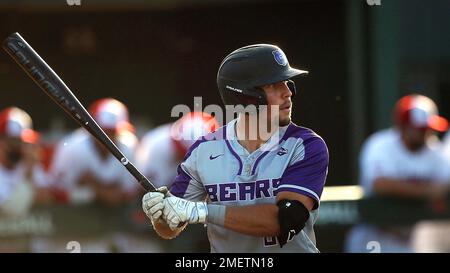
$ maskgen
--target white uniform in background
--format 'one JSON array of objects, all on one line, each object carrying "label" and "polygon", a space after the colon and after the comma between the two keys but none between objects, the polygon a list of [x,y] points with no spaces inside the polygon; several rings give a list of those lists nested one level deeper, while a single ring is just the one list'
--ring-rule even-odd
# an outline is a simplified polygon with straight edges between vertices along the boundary
[{"label": "white uniform in background", "polygon": [[[443,156],[440,140],[436,136],[429,137],[422,149],[415,152],[410,151],[403,142],[400,131],[396,129],[387,129],[378,132],[369,137],[363,145],[360,156],[360,182],[364,190],[366,197],[370,197],[373,193],[374,182],[380,178],[389,178],[401,181],[409,181],[413,183],[417,181],[429,181],[429,183],[450,183],[450,164]],[[348,252],[370,252],[374,250],[382,252],[414,252],[419,251],[415,232],[412,227],[403,227],[397,228],[376,226],[367,224],[361,224],[354,227],[347,238],[345,249]],[[437,108],[432,100],[423,96],[412,95],[403,97],[396,105],[396,125],[405,124],[417,128],[427,128],[438,131],[447,130],[447,121],[437,115]],[[379,249],[373,249],[374,243],[379,245]]]},{"label": "white uniform in background", "polygon": [[445,137],[443,141],[443,147],[445,156],[450,160],[450,132],[448,132]]},{"label": "white uniform in background", "polygon": [[[136,193],[140,186],[135,179],[118,160],[111,154],[107,154],[106,158],[102,158],[94,139],[85,129],[78,129],[60,141],[56,148],[51,167],[51,173],[57,187],[64,189],[67,193],[70,204],[86,204],[95,200],[95,191],[90,185],[80,185],[80,177],[87,173],[95,177],[98,183],[107,186],[119,185],[122,193]],[[135,159],[134,154],[138,141],[133,132],[134,128],[129,122],[128,110],[124,104],[111,98],[97,100],[90,108],[90,113],[103,130],[116,136],[115,144],[132,163]],[[157,243],[150,241],[148,237],[139,236],[141,235],[119,231],[106,234],[100,234],[83,238],[72,238],[80,243],[81,252],[160,252],[161,248]],[[59,239],[52,241],[44,240],[36,241],[35,252],[68,252],[66,248],[67,240]]]},{"label": "white uniform in background", "polygon": [[[417,252],[446,253],[450,252],[450,221],[423,221],[418,224],[414,230],[413,237],[413,246]],[[450,133],[447,133],[443,141],[442,145],[445,158],[450,162]],[[446,168],[450,169],[450,167]]]},{"label": "white uniform in background", "polygon": [[145,176],[149,178],[156,187],[166,186],[169,188],[177,175],[177,168],[183,159],[190,146],[200,137],[218,128],[218,124],[214,117],[206,113],[197,112],[193,112],[173,123],[162,125],[150,131],[143,136],[136,154],[138,168],[142,171]]},{"label": "white uniform in background", "polygon": [[[31,178],[26,178],[25,171],[25,166],[22,159],[12,168],[8,168],[0,164],[0,214],[11,216],[21,216],[26,214],[33,204],[34,192],[34,187],[45,187],[49,186],[50,180],[48,176],[41,166],[37,162],[33,168]],[[0,136],[5,141],[3,145],[9,145],[7,139],[16,139],[21,142],[21,146],[28,145],[35,145],[39,139],[39,134],[32,130],[32,118],[24,111],[16,107],[10,107],[0,111]],[[5,151],[0,152],[5,153]]]},{"label": "white uniform in background", "polygon": [[33,203],[33,185],[38,187],[41,186],[46,186],[48,182],[48,176],[41,167],[36,166],[33,171],[33,178],[30,182],[25,176],[25,170],[22,164],[18,164],[14,169],[10,170],[1,165],[0,166],[0,209],[1,213],[10,216],[18,216],[25,215],[31,207]]},{"label": "white uniform in background", "polygon": [[[106,160],[102,159],[94,146],[94,140],[86,130],[82,129],[78,129],[63,140],[57,145],[51,170],[54,178],[58,187],[65,189],[69,195],[69,202],[74,203],[87,203],[93,201],[95,192],[87,186],[83,186],[78,184],[81,175],[88,172],[96,176],[100,182],[106,185],[117,182],[120,183],[123,189],[129,191],[134,191],[138,185],[133,177],[117,159],[109,154]],[[133,155],[137,142],[136,136],[130,132],[124,131],[120,135],[116,144],[118,147],[130,161],[134,161]]]},{"label": "white uniform in background", "polygon": [[[363,146],[360,159],[361,181],[362,186],[367,197],[373,195],[373,184],[376,179],[382,177],[387,177],[402,180],[410,180],[412,184],[416,180],[429,180],[438,183],[445,183],[450,182],[450,166],[443,157],[437,140],[431,141],[419,152],[413,153],[408,150],[401,141],[399,132],[394,129],[390,129],[378,132],[371,136]],[[370,252],[370,241],[378,242],[381,248],[381,252],[412,252],[414,251],[410,236],[400,234],[396,235],[390,232],[384,232],[376,227],[371,225],[358,225],[351,232],[348,239],[346,249],[350,252]]]},{"label": "white uniform in background", "polygon": [[[135,180],[132,176],[118,160],[113,155],[108,154],[106,159],[101,157],[95,142],[96,140],[86,131],[80,128],[61,140],[55,148],[54,157],[51,166],[51,173],[55,181],[55,185],[66,190],[69,195],[69,202],[78,203],[87,203],[93,200],[95,192],[88,187],[79,185],[79,181],[81,176],[88,172],[96,177],[98,182],[107,185],[114,183],[120,183],[121,187],[126,190],[136,190],[136,184]],[[133,126],[129,123],[128,110],[124,104],[112,98],[107,98],[98,100],[92,104],[89,110],[93,117],[102,129],[114,132],[118,136],[116,145],[130,161],[134,162],[134,151],[137,144],[137,138],[131,131]]]},{"label": "white uniform in background", "polygon": [[164,124],[150,131],[143,136],[136,153],[137,161],[137,166],[150,181],[157,187],[166,186],[170,186],[177,174],[176,170],[179,163],[180,152],[170,135],[172,124]]}]

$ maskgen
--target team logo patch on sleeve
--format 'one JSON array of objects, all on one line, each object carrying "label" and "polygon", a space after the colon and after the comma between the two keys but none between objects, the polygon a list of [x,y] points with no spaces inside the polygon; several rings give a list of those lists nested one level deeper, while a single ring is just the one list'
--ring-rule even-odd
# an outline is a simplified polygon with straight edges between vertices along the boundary
[{"label": "team logo patch on sleeve", "polygon": [[286,57],[284,53],[280,50],[273,50],[272,53],[276,62],[280,65],[282,66],[286,66],[288,62]]}]

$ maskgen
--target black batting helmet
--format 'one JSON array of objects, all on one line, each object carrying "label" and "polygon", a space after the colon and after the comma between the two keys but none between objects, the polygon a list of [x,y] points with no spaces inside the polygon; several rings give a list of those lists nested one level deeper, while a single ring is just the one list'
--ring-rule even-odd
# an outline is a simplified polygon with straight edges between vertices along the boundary
[{"label": "black batting helmet", "polygon": [[283,51],[278,46],[267,44],[257,44],[243,47],[236,50],[229,54],[222,62],[219,68],[217,76],[217,85],[223,101],[225,105],[244,105],[242,106],[254,105],[258,106],[267,104],[265,93],[260,87],[265,85],[287,80],[292,93],[295,94],[295,87],[294,82],[288,80],[302,74],[307,74],[309,71],[300,70],[290,67],[289,63]]}]

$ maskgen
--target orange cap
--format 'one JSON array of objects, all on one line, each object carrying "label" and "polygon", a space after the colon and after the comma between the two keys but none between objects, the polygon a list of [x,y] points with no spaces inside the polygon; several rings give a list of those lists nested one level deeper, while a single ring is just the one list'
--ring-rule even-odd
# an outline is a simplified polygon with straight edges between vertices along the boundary
[{"label": "orange cap", "polygon": [[429,98],[425,96],[421,95],[407,95],[399,100],[396,105],[395,110],[395,120],[398,125],[409,125],[418,128],[428,128],[440,132],[445,132],[448,128],[449,125],[447,119],[438,115],[438,110],[436,104]]},{"label": "orange cap", "polygon": [[204,135],[215,130],[219,127],[218,123],[215,118],[211,115],[207,113],[201,112],[190,112],[189,114],[185,115],[173,124],[171,130],[172,138],[182,146],[186,150],[199,138]]},{"label": "orange cap", "polygon": [[28,113],[19,108],[15,107],[9,107],[0,112],[0,135],[19,138],[23,141],[29,143],[37,143],[39,139],[39,134],[32,129],[32,120]]},{"label": "orange cap", "polygon": [[96,101],[90,106],[90,112],[93,117],[102,129],[111,129],[115,130],[119,132],[123,130],[134,132],[134,127],[129,121],[129,116],[127,107],[121,102],[115,99],[111,98],[104,98]]}]

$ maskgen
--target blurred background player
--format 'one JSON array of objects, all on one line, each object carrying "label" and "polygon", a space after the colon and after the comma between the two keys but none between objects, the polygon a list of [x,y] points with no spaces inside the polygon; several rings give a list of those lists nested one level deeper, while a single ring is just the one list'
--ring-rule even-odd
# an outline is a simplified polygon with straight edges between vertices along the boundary
[{"label": "blurred background player", "polygon": [[137,162],[138,168],[142,171],[144,175],[152,181],[156,187],[165,186],[169,188],[177,174],[177,166],[181,163],[189,148],[198,138],[217,129],[218,125],[217,120],[208,113],[196,112],[192,112],[175,121],[177,122],[162,125],[150,131],[144,135],[137,151]]},{"label": "blurred background player", "polygon": [[[365,197],[379,195],[406,198],[437,199],[444,197],[448,193],[450,178],[450,166],[443,156],[439,141],[434,132],[445,132],[448,128],[448,121],[438,115],[437,105],[429,98],[421,95],[409,95],[400,99],[395,106],[395,128],[385,129],[370,136],[363,145],[360,157],[360,182],[364,189]],[[381,252],[414,252],[411,242],[411,235],[412,227],[399,227],[359,225],[350,231],[346,244],[347,252],[369,252],[368,243],[374,241],[379,243]]]},{"label": "blurred background player", "polygon": [[32,205],[39,202],[45,202],[51,199],[51,195],[49,190],[50,181],[41,164],[41,151],[38,145],[39,134],[32,129],[32,119],[26,112],[16,107],[10,107],[0,111],[0,207],[1,213],[11,216],[18,216],[26,214]]},{"label": "blurred background player", "polygon": [[[207,113],[201,112],[191,112],[183,116],[175,122],[162,125],[146,133],[141,140],[137,153],[137,163],[138,167],[143,173],[157,187],[165,186],[169,188],[177,175],[177,167],[183,160],[190,146],[200,137],[214,131],[219,127],[218,123],[214,117]],[[165,248],[165,251],[188,252],[203,252],[202,246],[207,245],[206,230],[201,226],[196,225],[189,228],[186,233],[180,235],[177,240],[167,241],[157,238]]]},{"label": "blurred background player", "polygon": [[[114,156],[86,131],[81,128],[71,133],[60,141],[56,147],[50,170],[56,185],[61,189],[65,190],[68,204],[85,204],[92,203],[115,208],[135,200],[139,192],[139,187],[134,178]],[[134,133],[134,128],[129,121],[129,115],[127,107],[121,102],[112,98],[104,98],[96,101],[89,107],[89,112],[99,125],[130,161],[134,162],[134,153],[137,143],[137,138]],[[151,245],[143,239],[136,239],[131,235],[115,233],[117,234],[105,234],[104,238],[95,238],[82,243],[84,251],[91,252],[109,252],[114,251],[125,252],[132,251],[136,252],[153,250]],[[143,247],[144,242],[148,245]]]},{"label": "blurred background player", "polygon": [[[95,201],[108,206],[116,206],[132,199],[137,189],[134,179],[116,158],[87,132],[81,128],[71,133],[57,144],[51,166],[51,172],[56,184],[60,187],[66,189],[68,202],[73,203],[87,203]],[[98,124],[129,159],[133,161],[134,153],[137,143],[137,139],[133,132],[133,127],[129,122],[128,111],[125,105],[117,100],[111,98],[99,99],[90,106],[89,111]]]},{"label": "blurred background player", "polygon": [[[413,238],[412,243],[414,248],[416,252],[427,253],[450,253],[450,221],[440,220],[439,221],[435,220],[436,221],[422,221],[416,225],[413,231]],[[450,163],[450,132],[447,132],[443,139],[442,148],[445,157]],[[437,202],[433,205],[438,209],[445,209],[444,200],[441,200],[441,202]],[[450,197],[447,193],[447,198]]]}]

